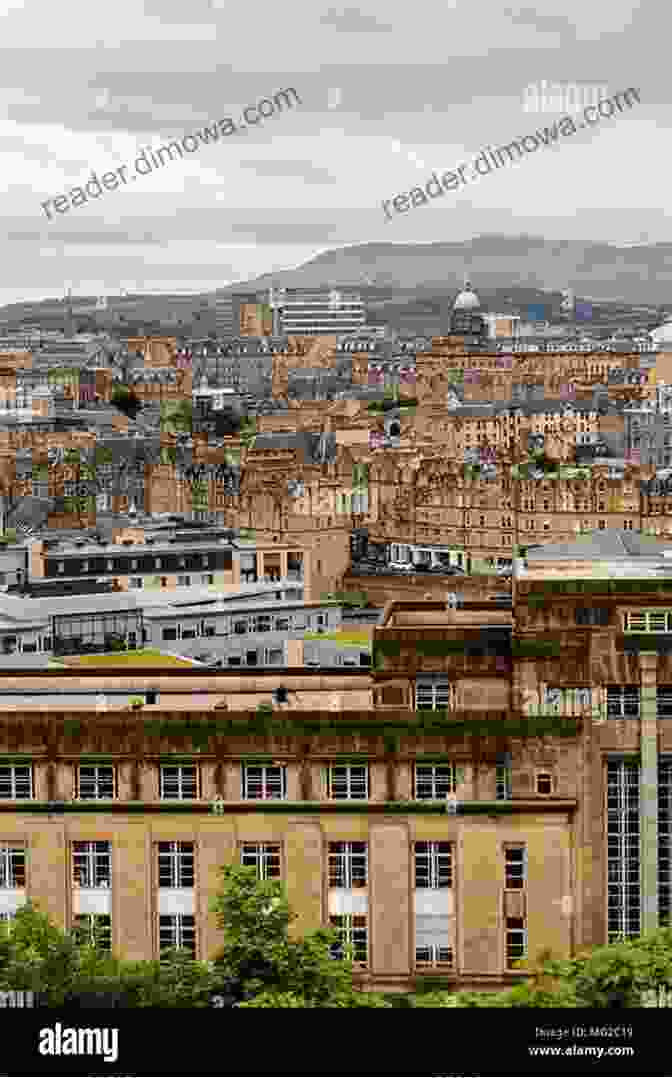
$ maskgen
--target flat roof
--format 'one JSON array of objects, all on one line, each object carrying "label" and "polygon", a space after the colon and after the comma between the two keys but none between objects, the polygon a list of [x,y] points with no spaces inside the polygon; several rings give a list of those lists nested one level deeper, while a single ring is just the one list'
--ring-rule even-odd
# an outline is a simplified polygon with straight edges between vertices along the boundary
[{"label": "flat roof", "polygon": [[7,622],[10,628],[24,628],[26,624],[47,619],[53,616],[119,613],[171,607],[179,609],[189,605],[225,603],[229,597],[232,601],[273,593],[303,586],[301,582],[290,581],[243,586],[229,596],[225,593],[215,593],[205,588],[188,588],[151,592],[133,591],[78,595],[48,596],[37,598],[0,594],[0,619]]}]

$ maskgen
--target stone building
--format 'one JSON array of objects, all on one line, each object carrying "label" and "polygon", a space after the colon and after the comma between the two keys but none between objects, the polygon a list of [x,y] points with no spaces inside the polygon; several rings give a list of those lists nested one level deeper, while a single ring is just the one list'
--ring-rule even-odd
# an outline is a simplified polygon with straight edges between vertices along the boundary
[{"label": "stone building", "polygon": [[672,796],[672,741],[664,720],[672,714],[672,603],[668,600],[672,548],[628,531],[608,531],[530,552],[517,568],[510,610],[481,599],[391,602],[374,632],[373,670],[328,675],[301,671],[229,673],[115,671],[114,684],[101,674],[3,673],[0,679],[0,806],[4,814],[2,907],[8,917],[29,897],[64,925],[79,923],[107,930],[111,947],[130,958],[148,958],[177,942],[203,958],[213,955],[220,938],[208,906],[221,864],[236,860],[256,866],[260,877],[282,879],[302,931],[330,923],[355,947],[356,979],[363,988],[408,991],[420,976],[458,987],[495,988],[518,981],[543,949],[562,957],[610,940],[632,937],[668,920],[672,903],[670,803]]}]

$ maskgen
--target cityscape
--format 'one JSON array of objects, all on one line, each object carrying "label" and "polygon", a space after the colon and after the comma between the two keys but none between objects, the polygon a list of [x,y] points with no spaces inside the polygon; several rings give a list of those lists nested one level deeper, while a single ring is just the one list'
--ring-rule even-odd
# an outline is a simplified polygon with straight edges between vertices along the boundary
[{"label": "cityscape", "polygon": [[[483,7],[487,20],[459,3],[435,19],[446,41],[421,38],[402,9],[308,9],[283,16],[267,4],[255,34],[244,11],[211,0],[189,14],[121,2],[122,32],[111,12],[85,13],[70,38],[60,24],[33,29],[34,0],[6,11],[8,120],[0,122],[7,259],[0,300],[0,1007],[36,1010],[32,1053],[43,1069],[61,1055],[98,1056],[136,1073],[191,1073],[188,1044],[141,1061],[140,1041],[164,1038],[155,1009],[270,1008],[279,1034],[290,1008],[411,1008],[516,1008],[520,1045],[496,1058],[467,1025],[448,1068],[535,1075],[533,1055],[607,1055],[650,1062],[626,1015],[619,1049],[561,1019],[520,1018],[520,1008],[670,1007],[672,996],[672,722],[672,564],[672,253],[664,186],[634,161],[657,120],[656,85],[623,37],[644,41],[638,18],[655,24],[653,9],[607,14],[613,46],[588,14]],[[48,48],[64,83],[49,87],[31,67],[14,90],[11,46],[27,56]],[[387,1067],[415,1065],[419,1029]],[[90,1025],[67,1008],[115,1009]],[[161,142],[172,168],[142,169]],[[117,1012],[142,1007],[152,1036]],[[25,146],[21,189],[12,170],[17,144]],[[223,1073],[214,1055],[200,1073]]]}]

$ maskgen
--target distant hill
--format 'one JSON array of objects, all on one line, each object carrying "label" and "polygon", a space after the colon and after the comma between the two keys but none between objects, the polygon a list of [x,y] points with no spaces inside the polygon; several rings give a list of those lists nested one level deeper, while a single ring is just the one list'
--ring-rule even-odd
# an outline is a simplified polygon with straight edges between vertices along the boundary
[{"label": "distant hill", "polygon": [[[527,313],[527,305],[545,303],[552,318],[560,315],[561,289],[572,288],[577,299],[592,300],[597,323],[606,324],[634,321],[655,326],[672,310],[672,243],[625,247],[576,241],[557,242],[530,236],[481,235],[465,242],[420,244],[370,243],[326,250],[295,269],[274,272],[201,295],[139,295],[109,296],[107,311],[95,310],[95,297],[73,297],[74,314],[80,329],[106,328],[122,332],[163,332],[203,335],[214,332],[214,301],[217,295],[233,291],[264,291],[271,285],[290,287],[348,287],[358,290],[366,301],[370,323],[390,322],[396,329],[433,334],[446,332],[453,297],[468,274],[487,311]],[[62,327],[65,310],[64,300],[12,304],[0,309],[0,322],[38,322],[45,328]]]}]

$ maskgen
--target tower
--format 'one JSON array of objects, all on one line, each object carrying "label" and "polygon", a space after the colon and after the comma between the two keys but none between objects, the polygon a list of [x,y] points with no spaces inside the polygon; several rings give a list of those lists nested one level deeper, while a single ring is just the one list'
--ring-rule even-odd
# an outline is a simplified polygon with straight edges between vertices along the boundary
[{"label": "tower", "polygon": [[72,303],[71,289],[69,288],[67,293],[65,314],[64,335],[67,337],[75,336],[77,329],[74,318]]}]

